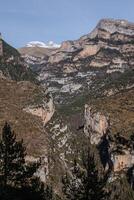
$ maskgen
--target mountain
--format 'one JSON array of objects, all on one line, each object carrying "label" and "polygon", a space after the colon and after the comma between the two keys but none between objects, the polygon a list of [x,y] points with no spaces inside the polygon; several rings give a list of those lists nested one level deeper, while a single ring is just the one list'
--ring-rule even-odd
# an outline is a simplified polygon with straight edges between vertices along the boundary
[{"label": "mountain", "polygon": [[[51,91],[55,98],[56,104],[68,104],[68,101],[74,100],[76,96],[78,97],[82,95],[89,94],[102,96],[106,94],[104,93],[110,94],[117,92],[125,87],[131,87],[133,84],[133,59],[134,51],[133,47],[134,35],[134,24],[124,20],[102,19],[98,24],[94,30],[90,33],[74,41],[66,41],[61,44],[61,47],[52,51],[46,52],[46,55],[41,57],[41,58],[37,60],[36,53],[32,56],[32,62],[29,58],[30,53],[28,52],[24,55],[28,63],[30,63],[31,68],[38,72],[38,78],[45,86],[45,84],[49,85],[48,89]],[[116,87],[117,82],[119,81],[120,87]]]},{"label": "mountain", "polygon": [[60,45],[53,42],[54,41],[50,41],[46,44],[43,42],[37,41],[33,41],[28,43],[27,42],[26,47],[37,47],[48,48],[52,49],[50,48],[60,48]]},{"label": "mountain", "polygon": [[28,65],[33,66],[34,63],[34,67],[32,69],[34,68],[34,71],[38,71],[38,68],[42,62],[44,63],[53,52],[59,48],[60,48],[60,45],[55,43],[52,41],[48,42],[48,44],[46,44],[42,42],[36,41],[31,41],[33,42],[29,42],[26,46],[19,49],[18,50],[22,56],[28,64]]},{"label": "mountain", "polygon": [[32,56],[36,58],[45,57],[50,55],[51,53],[52,52],[57,49],[60,48],[61,45],[57,44],[52,41],[48,42],[48,44],[46,44],[43,42],[36,41],[32,41],[25,45],[25,47],[23,47],[19,49],[18,49],[21,54],[25,56],[26,55],[28,56]]}]

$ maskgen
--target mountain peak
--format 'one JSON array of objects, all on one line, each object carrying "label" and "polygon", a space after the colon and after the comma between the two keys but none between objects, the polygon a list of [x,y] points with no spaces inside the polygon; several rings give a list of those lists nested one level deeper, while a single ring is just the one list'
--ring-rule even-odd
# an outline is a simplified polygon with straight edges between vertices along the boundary
[{"label": "mountain peak", "polygon": [[111,33],[117,32],[122,33],[124,33],[130,35],[134,34],[134,23],[128,21],[123,19],[104,19],[100,20],[96,28],[101,29],[103,29]]},{"label": "mountain peak", "polygon": [[[101,19],[98,23],[94,30],[88,34],[88,37],[93,38],[95,38],[98,34],[99,30],[103,30],[111,34],[115,33],[116,32],[127,35],[132,36],[130,35],[134,35],[134,23],[128,21],[123,19],[113,19],[108,18],[104,19]],[[86,37],[87,37],[87,35],[83,36]]]},{"label": "mountain peak", "polygon": [[26,47],[37,47],[48,48],[52,49],[51,48],[53,49],[54,48],[60,48],[61,45],[53,42],[54,41],[50,41],[47,43],[42,42],[38,41],[32,41],[28,43],[27,42]]}]

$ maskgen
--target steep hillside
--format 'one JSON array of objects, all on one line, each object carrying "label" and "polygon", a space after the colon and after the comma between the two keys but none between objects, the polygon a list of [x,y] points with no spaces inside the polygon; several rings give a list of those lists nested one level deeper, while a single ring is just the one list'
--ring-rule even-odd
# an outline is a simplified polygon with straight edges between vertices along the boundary
[{"label": "steep hillside", "polygon": [[5,122],[6,121],[11,125],[16,134],[17,139],[23,139],[25,145],[27,149],[27,154],[26,159],[29,161],[35,160],[41,158],[41,162],[42,164],[38,173],[41,177],[44,182],[48,173],[48,162],[49,142],[49,138],[47,133],[44,129],[45,124],[50,120],[54,113],[55,109],[53,102],[53,98],[47,90],[47,88],[43,88],[39,83],[35,75],[31,70],[28,65],[20,55],[17,50],[9,45],[4,41],[2,41],[2,53],[0,57],[0,118],[0,134],[2,133],[2,129]]},{"label": "steep hillside", "polygon": [[36,76],[32,71],[24,60],[21,56],[19,52],[14,48],[8,44],[3,40],[1,40],[2,50],[3,52],[1,57],[0,55],[0,70],[3,75],[9,78],[17,81],[22,80],[29,80],[37,83]]},{"label": "steep hillside", "polygon": [[34,47],[23,47],[19,49],[18,50],[22,56],[28,55],[32,57],[33,56],[34,57],[41,58],[47,56],[49,56],[54,50],[55,49],[50,49],[37,46],[32,46]]},{"label": "steep hillside", "polygon": [[[42,112],[46,113],[50,111],[49,110],[48,104],[51,98],[48,94],[47,91],[43,91],[43,89],[39,86],[33,84],[27,81],[16,82],[11,80],[0,78],[0,86],[1,84],[0,91],[0,129],[2,128],[5,121],[8,121],[12,126],[14,130],[17,134],[17,137],[22,139],[23,138],[28,150],[28,153],[33,156],[37,154],[39,157],[41,150],[42,152],[43,145],[45,149],[46,140],[46,136],[44,133],[43,125],[44,127],[45,118],[41,115],[34,113],[34,110],[38,110],[38,112]],[[29,108],[31,109],[30,111],[29,113]],[[39,110],[42,109],[41,111]],[[33,114],[32,112],[33,109]]]},{"label": "steep hillside", "polygon": [[21,55],[29,65],[32,69],[32,70],[36,72],[40,71],[41,64],[45,64],[48,60],[48,59],[53,52],[55,52],[59,47],[60,49],[60,45],[57,44],[51,41],[47,44],[46,44],[42,42],[34,41],[27,44],[27,45],[23,47],[18,49],[18,51],[19,51]]}]

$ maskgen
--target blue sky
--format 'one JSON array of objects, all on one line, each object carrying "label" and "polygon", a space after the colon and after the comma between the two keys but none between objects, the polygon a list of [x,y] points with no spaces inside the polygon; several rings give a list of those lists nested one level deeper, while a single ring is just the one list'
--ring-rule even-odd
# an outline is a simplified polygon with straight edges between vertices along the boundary
[{"label": "blue sky", "polygon": [[29,41],[37,40],[47,42],[51,40],[55,42],[60,43],[65,40],[71,40],[76,39],[85,34],[91,31],[96,25],[100,19],[105,18],[109,18],[126,19],[134,23],[134,0],[0,0],[0,31],[7,42],[16,47],[20,47],[25,45]]}]

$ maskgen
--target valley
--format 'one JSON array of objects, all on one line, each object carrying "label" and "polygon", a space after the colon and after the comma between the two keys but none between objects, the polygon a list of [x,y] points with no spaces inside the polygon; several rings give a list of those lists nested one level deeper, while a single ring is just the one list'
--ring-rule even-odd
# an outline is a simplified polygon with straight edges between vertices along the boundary
[{"label": "valley", "polygon": [[[40,157],[42,162],[38,175],[43,182],[47,181],[52,184],[56,193],[62,196],[61,178],[66,172],[71,173],[72,164],[76,156],[81,164],[80,155],[84,147],[91,143],[97,150],[105,135],[109,145],[109,160],[105,160],[106,171],[110,169],[109,162],[113,164],[112,178],[117,172],[125,174],[128,169],[134,165],[133,152],[133,141],[131,138],[134,133],[134,37],[134,24],[124,20],[102,19],[97,25],[92,32],[85,35],[77,40],[64,42],[60,45],[56,44],[55,45],[45,46],[40,43],[32,43],[16,50],[1,39],[1,43],[3,51],[0,57],[0,127],[2,128],[4,122],[7,121],[11,124],[15,132],[18,132],[17,138],[23,139],[28,151],[27,159],[32,160]],[[119,139],[120,137],[127,142],[122,144]],[[121,146],[119,152],[117,146]]]}]

